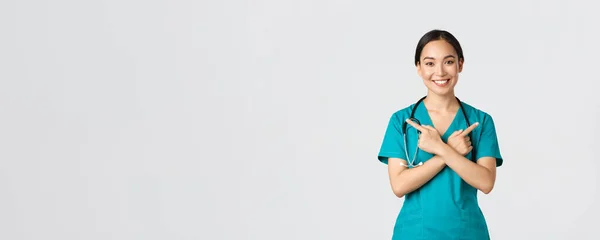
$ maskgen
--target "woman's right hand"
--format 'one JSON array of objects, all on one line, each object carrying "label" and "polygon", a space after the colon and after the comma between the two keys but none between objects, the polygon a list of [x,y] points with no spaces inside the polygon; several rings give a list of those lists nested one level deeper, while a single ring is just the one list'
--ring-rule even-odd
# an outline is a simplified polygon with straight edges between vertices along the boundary
[{"label": "woman's right hand", "polygon": [[418,143],[418,147],[422,150],[429,153],[436,155],[443,149],[445,143],[443,142],[439,133],[436,129],[430,126],[424,125],[420,125],[414,122],[407,118],[406,122],[422,133],[419,136]]}]

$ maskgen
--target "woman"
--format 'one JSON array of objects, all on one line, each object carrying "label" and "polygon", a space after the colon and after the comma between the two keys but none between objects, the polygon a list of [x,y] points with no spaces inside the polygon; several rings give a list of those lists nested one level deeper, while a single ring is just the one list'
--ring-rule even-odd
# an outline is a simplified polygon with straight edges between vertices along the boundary
[{"label": "woman", "polygon": [[454,89],[463,66],[464,60],[462,49],[457,39],[447,31],[434,30],[425,34],[420,40],[416,48],[415,63],[417,71],[428,90],[427,95],[416,103],[394,113],[389,122],[378,157],[380,161],[388,165],[389,179],[394,195],[405,198],[394,228],[393,239],[434,239],[438,240],[451,239],[490,239],[485,218],[478,205],[477,194],[478,190],[486,194],[490,193],[494,186],[496,175],[496,167],[501,166],[503,162],[499,149],[494,123],[490,115],[461,101],[455,96]]}]

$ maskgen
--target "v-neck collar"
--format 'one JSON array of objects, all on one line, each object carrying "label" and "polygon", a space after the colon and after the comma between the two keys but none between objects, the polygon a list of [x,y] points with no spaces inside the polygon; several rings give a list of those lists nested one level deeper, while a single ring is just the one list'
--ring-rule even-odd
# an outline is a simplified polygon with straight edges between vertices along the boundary
[{"label": "v-neck collar", "polygon": [[[419,119],[422,125],[429,125],[435,128],[435,126],[427,109],[424,102],[421,102],[418,107],[417,111],[421,113],[418,115],[420,115],[422,119],[423,120]],[[444,141],[445,140],[452,134],[449,132],[453,132],[454,127],[457,123],[459,116],[463,116],[460,114],[461,110],[460,105],[459,108],[455,114],[451,122],[448,127],[444,133],[441,137]]]}]

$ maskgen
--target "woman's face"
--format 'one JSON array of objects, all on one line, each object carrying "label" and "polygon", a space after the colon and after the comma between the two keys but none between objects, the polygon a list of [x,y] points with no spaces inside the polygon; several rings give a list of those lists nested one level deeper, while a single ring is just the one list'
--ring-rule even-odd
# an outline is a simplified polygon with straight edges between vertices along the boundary
[{"label": "woman's face", "polygon": [[454,87],[458,80],[458,75],[462,70],[463,62],[459,60],[455,50],[446,40],[435,40],[426,44],[421,53],[419,64],[417,66],[418,75],[422,78],[427,88],[432,92],[438,95],[442,96],[454,94]]}]

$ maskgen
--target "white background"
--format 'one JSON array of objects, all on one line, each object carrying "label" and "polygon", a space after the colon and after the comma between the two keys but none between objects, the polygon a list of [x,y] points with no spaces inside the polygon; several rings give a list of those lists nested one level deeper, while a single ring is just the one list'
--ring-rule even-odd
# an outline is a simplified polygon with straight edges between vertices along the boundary
[{"label": "white background", "polygon": [[426,91],[413,66],[414,50],[421,35],[434,28],[446,29],[456,36],[464,48],[465,64],[456,92],[460,99],[494,116],[505,165],[499,168],[494,192],[479,197],[493,239],[597,239],[598,165],[600,102],[594,95],[600,86],[598,8],[593,1],[504,1],[493,3],[454,1],[166,1],[105,0],[101,1],[25,1],[5,0],[0,5],[0,240],[64,239],[389,239],[402,201],[391,194],[386,167],[376,158],[390,114],[418,100]]}]

